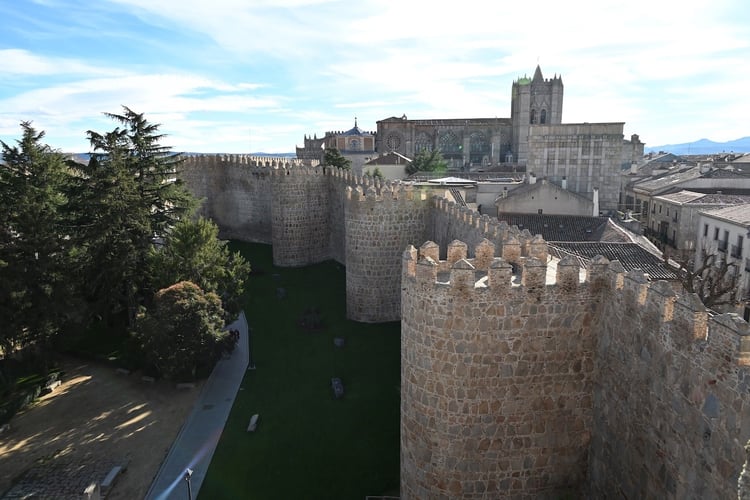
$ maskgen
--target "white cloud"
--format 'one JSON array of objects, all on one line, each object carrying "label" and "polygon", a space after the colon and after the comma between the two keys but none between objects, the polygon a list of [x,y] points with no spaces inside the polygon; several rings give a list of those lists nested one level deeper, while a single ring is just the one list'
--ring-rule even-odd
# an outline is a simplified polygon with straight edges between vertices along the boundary
[{"label": "white cloud", "polygon": [[[61,129],[85,123],[100,124],[100,111],[114,111],[123,103],[170,127],[172,139],[181,144],[191,141],[211,151],[226,151],[235,139],[244,148],[247,128],[259,150],[291,151],[304,135],[351,127],[355,114],[361,127],[371,130],[377,120],[406,113],[411,118],[510,116],[511,81],[524,74],[531,75],[538,60],[547,77],[561,73],[565,84],[564,122],[626,121],[626,134],[637,131],[647,143],[683,142],[699,136],[750,135],[744,120],[750,110],[743,100],[745,83],[750,81],[750,24],[744,3],[737,0],[658,2],[642,0],[580,0],[574,4],[545,0],[531,3],[466,0],[459,5],[432,1],[220,0],[108,0],[57,23],[61,34],[77,37],[99,23],[115,29],[102,32],[92,52],[98,61],[114,59],[103,66],[89,54],[57,53],[51,44],[46,51],[7,43],[0,53],[6,63],[1,79],[24,89],[14,94],[0,90],[0,134],[15,120],[33,118]],[[49,37],[56,23],[52,17],[40,20],[35,35]],[[68,0],[46,0],[42,3],[67,14]],[[120,57],[138,48],[138,57]],[[114,19],[129,20],[120,26]]]},{"label": "white cloud", "polygon": [[0,77],[6,79],[15,75],[26,76],[38,76],[69,75],[74,74],[95,75],[119,73],[121,70],[109,67],[106,71],[99,67],[74,58],[50,57],[41,56],[22,49],[0,49],[0,59],[3,63],[2,75]]}]

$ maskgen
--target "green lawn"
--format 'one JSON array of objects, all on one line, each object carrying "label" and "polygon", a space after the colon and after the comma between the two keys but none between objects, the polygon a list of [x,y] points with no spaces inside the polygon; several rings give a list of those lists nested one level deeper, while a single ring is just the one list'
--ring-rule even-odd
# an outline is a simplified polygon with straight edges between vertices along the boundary
[{"label": "green lawn", "polygon": [[[343,267],[333,261],[298,269],[277,268],[272,265],[270,245],[235,244],[254,268],[244,309],[251,328],[253,357],[257,370],[247,372],[200,492],[200,499],[363,499],[367,495],[398,494],[399,476],[399,436],[400,326],[398,322],[374,325],[360,324],[345,319],[345,276]],[[299,319],[309,307],[318,307],[325,325],[318,331],[306,331],[298,326]],[[334,399],[330,381],[333,376],[341,378],[345,387],[345,396],[339,400]],[[256,433],[246,433],[247,422],[254,413],[260,413],[260,422]],[[335,348],[333,338],[345,337],[346,347]],[[277,295],[277,288],[285,288],[286,296],[280,299]]]}]

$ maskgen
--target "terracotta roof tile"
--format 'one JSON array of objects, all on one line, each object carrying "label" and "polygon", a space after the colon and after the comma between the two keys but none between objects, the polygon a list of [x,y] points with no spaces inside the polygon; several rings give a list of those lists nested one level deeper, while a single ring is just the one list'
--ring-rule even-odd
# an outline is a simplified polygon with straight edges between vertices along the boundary
[{"label": "terracotta roof tile", "polygon": [[560,258],[564,256],[571,255],[578,259],[582,266],[586,266],[589,260],[598,255],[604,256],[611,261],[618,260],[626,271],[639,269],[648,274],[651,279],[676,280],[674,272],[664,266],[662,259],[651,253],[637,244],[633,243],[580,242],[554,242],[548,244],[549,253]]}]

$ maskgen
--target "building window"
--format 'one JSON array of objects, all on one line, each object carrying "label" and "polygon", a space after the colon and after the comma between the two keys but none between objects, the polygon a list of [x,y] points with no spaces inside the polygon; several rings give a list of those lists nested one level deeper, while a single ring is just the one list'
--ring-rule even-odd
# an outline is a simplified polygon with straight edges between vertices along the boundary
[{"label": "building window", "polygon": [[739,235],[738,236],[736,245],[733,245],[731,249],[731,256],[738,259],[741,258],[743,250],[743,236]]},{"label": "building window", "polygon": [[530,115],[530,122],[531,124],[535,124],[536,122],[536,111],[533,109],[532,108]]},{"label": "building window", "polygon": [[703,236],[706,237],[707,237],[708,233],[708,224],[704,224]]},{"label": "building window", "polygon": [[728,241],[729,237],[729,232],[725,229],[723,239],[718,242],[718,250],[723,253],[727,252]]},{"label": "building window", "polygon": [[546,122],[546,109],[542,109],[540,115],[540,124],[545,124]]},{"label": "building window", "polygon": [[659,205],[659,214],[663,213],[662,212],[662,205]]},{"label": "building window", "polygon": [[719,238],[719,228],[717,227],[715,228],[714,229],[714,236],[713,238],[716,242]]}]

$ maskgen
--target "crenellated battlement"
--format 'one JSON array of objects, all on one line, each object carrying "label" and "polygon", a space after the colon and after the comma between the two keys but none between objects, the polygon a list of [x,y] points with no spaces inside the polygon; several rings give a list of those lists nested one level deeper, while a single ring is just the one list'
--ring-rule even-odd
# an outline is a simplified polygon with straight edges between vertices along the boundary
[{"label": "crenellated battlement", "polygon": [[[265,156],[234,154],[217,154],[213,155],[191,155],[181,156],[184,165],[191,166],[205,167],[209,168],[213,166],[223,165],[224,166],[235,166],[245,168],[280,169],[280,168],[291,169],[305,166],[304,162],[296,158],[292,158],[280,156]],[[314,161],[313,166],[318,164]]]},{"label": "crenellated battlement", "polygon": [[661,335],[670,348],[686,352],[696,349],[717,363],[729,361],[740,366],[750,366],[750,325],[734,313],[711,316],[696,294],[678,294],[671,283],[664,281],[651,282],[641,270],[625,272],[620,263],[600,256],[594,258],[583,273],[576,259],[569,256],[554,263],[554,269],[549,267],[547,261],[536,258],[529,247],[521,251],[514,234],[509,234],[500,248],[486,238],[472,250],[473,257],[469,257],[469,245],[456,239],[444,250],[448,258],[440,259],[441,248],[435,243],[427,240],[419,249],[409,245],[402,255],[402,280],[424,290],[454,289],[462,292],[491,293],[506,296],[510,294],[533,294],[537,300],[544,300],[545,295],[553,294],[557,300],[562,295],[575,295],[586,289],[588,293],[604,293],[606,302],[614,305],[623,315],[648,321],[655,334]]},{"label": "crenellated battlement", "polygon": [[[455,287],[463,290],[472,289],[482,292],[486,290],[508,293],[515,289],[541,291],[557,285],[567,293],[575,293],[579,287],[594,281],[600,288],[609,262],[602,258],[593,259],[585,275],[585,279],[581,279],[581,269],[576,259],[567,257],[557,262],[553,274],[548,273],[546,253],[539,259],[535,246],[529,245],[522,247],[516,236],[510,233],[499,248],[486,237],[472,249],[473,257],[469,257],[469,245],[456,239],[446,249],[447,259],[440,260],[441,249],[434,241],[425,242],[418,250],[411,245],[403,252],[402,263],[403,279],[412,279],[418,286]],[[543,239],[534,237],[534,245],[546,244]]]},{"label": "crenellated battlement", "polygon": [[651,335],[659,336],[668,347],[676,352],[682,352],[686,355],[703,357],[714,366],[731,363],[737,366],[750,366],[750,325],[737,315],[731,313],[712,315],[696,294],[678,294],[672,285],[665,281],[650,282],[641,270],[635,270],[625,273],[620,269],[610,269],[609,276],[612,299],[620,311],[640,321],[647,322],[652,328]]},{"label": "crenellated battlement", "polygon": [[[326,131],[325,134],[327,136],[336,136],[345,135],[345,134],[350,131],[337,130],[339,131]],[[367,131],[361,130],[362,135],[371,135],[376,136],[378,132],[374,131]]]},{"label": "crenellated battlement", "polygon": [[388,182],[381,184],[381,183],[362,182],[357,182],[352,186],[347,186],[346,191],[346,199],[352,202],[375,201],[380,201],[382,202],[404,200],[417,201],[423,201],[427,199],[426,195],[423,191],[415,190],[412,185]]},{"label": "crenellated battlement", "polygon": [[[522,256],[534,257],[544,262],[547,261],[548,251],[547,244],[540,235],[532,235],[527,229],[521,230],[515,226],[510,226],[504,221],[500,222],[495,218],[480,214],[476,211],[459,205],[442,197],[434,196],[433,203],[436,217],[440,222],[439,226],[447,228],[448,233],[473,244],[469,247],[477,244],[484,239],[494,242],[496,246],[502,249],[498,254],[502,253],[503,258],[511,262],[515,262]],[[449,240],[443,239],[441,243],[446,246]]]}]

